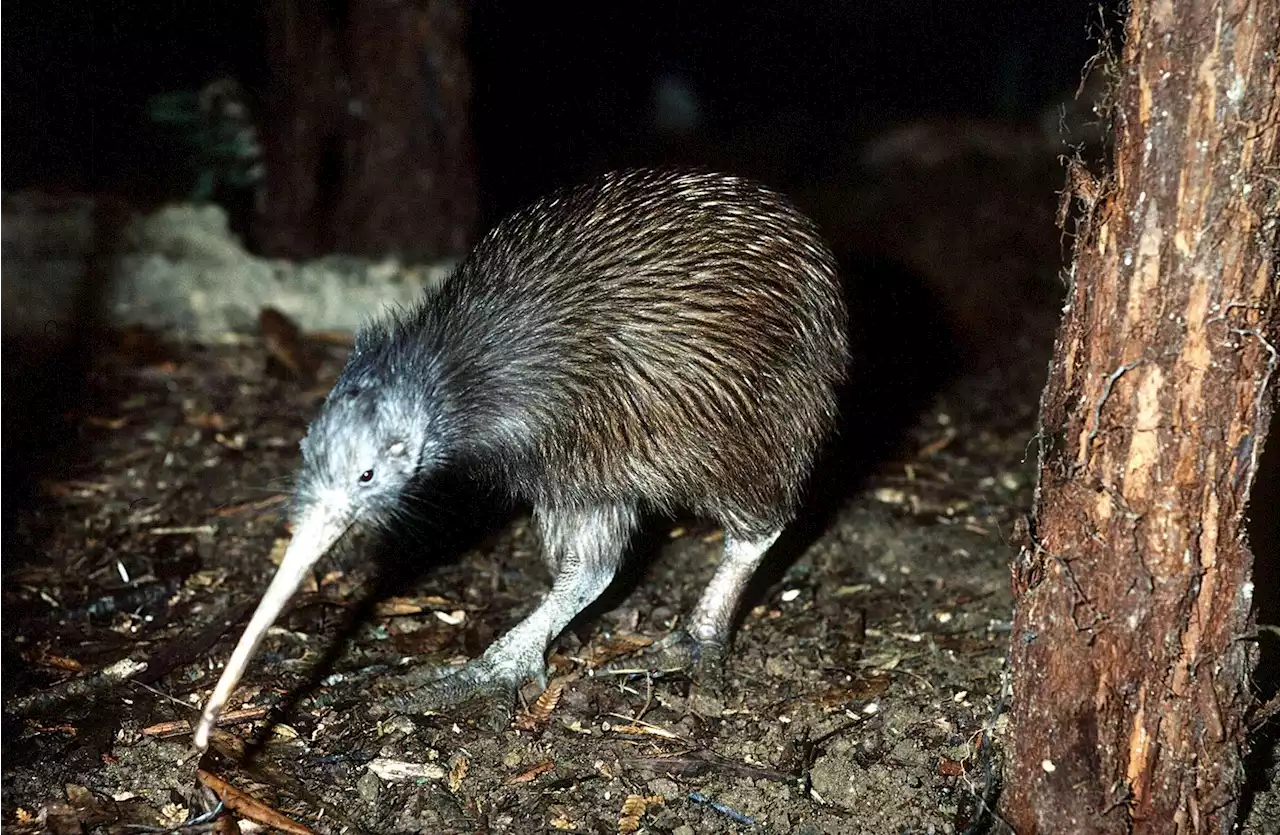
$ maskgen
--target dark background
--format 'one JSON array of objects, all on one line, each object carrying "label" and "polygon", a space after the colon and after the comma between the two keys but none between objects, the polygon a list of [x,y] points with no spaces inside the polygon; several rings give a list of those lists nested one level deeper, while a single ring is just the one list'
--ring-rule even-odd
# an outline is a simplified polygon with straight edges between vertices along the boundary
[{"label": "dark background", "polygon": [[[1097,2],[937,2],[906,0],[880,4],[840,0],[566,4],[482,2],[472,5],[469,33],[474,136],[485,219],[586,170],[669,156],[652,122],[655,84],[663,73],[679,73],[696,92],[703,118],[698,131],[703,147],[764,146],[789,167],[818,170],[850,142],[893,121],[923,114],[964,114],[1029,119],[1054,99],[1073,90],[1101,32],[1104,13]],[[245,0],[197,3],[80,1],[5,4],[3,11],[5,189],[39,186],[128,194],[161,180],[172,161],[146,114],[147,97],[168,90],[193,89],[221,75],[235,76],[253,96],[262,92],[266,70],[260,4]]]}]

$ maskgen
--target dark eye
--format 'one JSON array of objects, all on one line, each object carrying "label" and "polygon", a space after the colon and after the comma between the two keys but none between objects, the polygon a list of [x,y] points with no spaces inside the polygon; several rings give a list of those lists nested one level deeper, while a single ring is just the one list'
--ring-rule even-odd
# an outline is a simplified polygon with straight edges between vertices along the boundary
[{"label": "dark eye", "polygon": [[363,472],[359,477],[359,481],[362,483],[367,483],[371,481],[374,476],[374,471],[371,469]]}]

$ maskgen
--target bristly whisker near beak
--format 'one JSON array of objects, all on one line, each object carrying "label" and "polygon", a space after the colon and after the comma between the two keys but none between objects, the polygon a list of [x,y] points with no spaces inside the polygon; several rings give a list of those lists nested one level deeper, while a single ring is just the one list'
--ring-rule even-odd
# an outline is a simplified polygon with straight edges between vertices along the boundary
[{"label": "bristly whisker near beak", "polygon": [[269,629],[279,616],[309,571],[345,534],[355,520],[348,503],[318,503],[302,508],[297,516],[293,536],[277,571],[240,639],[217,684],[206,703],[194,735],[194,745],[202,752],[207,749],[210,733],[221,711],[242,677],[254,653]]}]

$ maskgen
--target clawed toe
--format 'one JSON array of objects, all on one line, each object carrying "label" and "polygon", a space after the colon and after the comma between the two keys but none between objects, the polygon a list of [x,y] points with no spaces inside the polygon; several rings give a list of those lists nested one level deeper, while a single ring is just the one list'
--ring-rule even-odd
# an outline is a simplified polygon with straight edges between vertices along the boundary
[{"label": "clawed toe", "polygon": [[437,712],[475,701],[482,702],[483,722],[496,730],[501,730],[511,722],[520,682],[475,661],[457,670],[444,672],[431,668],[411,673],[404,678],[411,684],[417,685],[387,697],[371,706],[370,714],[378,719],[397,714],[412,715]]}]

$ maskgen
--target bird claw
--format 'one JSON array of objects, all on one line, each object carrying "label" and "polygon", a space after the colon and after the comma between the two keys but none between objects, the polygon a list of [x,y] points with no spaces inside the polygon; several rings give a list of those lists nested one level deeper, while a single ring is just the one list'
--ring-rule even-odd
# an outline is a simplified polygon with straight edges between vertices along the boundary
[{"label": "bird claw", "polygon": [[503,730],[512,720],[522,678],[492,667],[481,657],[456,670],[429,668],[411,673],[404,678],[413,686],[406,690],[388,697],[372,706],[370,712],[373,718],[379,719],[398,714],[420,714],[440,711],[474,701],[482,702],[483,722],[495,731]]},{"label": "bird claw", "polygon": [[727,648],[724,643],[717,641],[700,641],[685,631],[677,629],[672,631],[667,637],[636,654],[632,662],[608,666],[602,673],[616,675],[648,674],[657,677],[673,674],[685,674],[703,689],[716,694],[724,690],[725,683],[725,663]]}]

